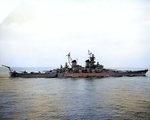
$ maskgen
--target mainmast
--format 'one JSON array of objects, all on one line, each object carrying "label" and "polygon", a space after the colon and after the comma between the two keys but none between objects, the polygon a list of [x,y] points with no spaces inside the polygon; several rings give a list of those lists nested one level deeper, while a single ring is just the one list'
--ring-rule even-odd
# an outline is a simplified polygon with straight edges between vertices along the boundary
[{"label": "mainmast", "polygon": [[91,57],[92,51],[91,53],[89,49],[88,51],[89,59]]},{"label": "mainmast", "polygon": [[93,53],[89,51],[91,50],[88,50],[89,58],[89,67],[94,67],[95,59],[94,54],[91,54]]}]

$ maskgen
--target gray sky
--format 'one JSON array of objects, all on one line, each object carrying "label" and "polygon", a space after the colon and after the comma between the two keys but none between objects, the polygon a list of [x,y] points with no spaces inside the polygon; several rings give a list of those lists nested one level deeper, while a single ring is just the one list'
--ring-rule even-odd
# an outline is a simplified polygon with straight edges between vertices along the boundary
[{"label": "gray sky", "polygon": [[78,58],[78,64],[85,66],[85,61],[88,57],[88,48],[96,57],[96,61],[98,61],[106,67],[110,67],[143,68],[150,68],[150,2],[147,0],[128,0],[124,1],[118,0],[86,0],[76,0],[28,0],[24,1],[20,0],[0,0],[0,64],[19,67],[60,67],[60,64],[64,65],[67,60],[67,55],[70,51],[73,59]]}]

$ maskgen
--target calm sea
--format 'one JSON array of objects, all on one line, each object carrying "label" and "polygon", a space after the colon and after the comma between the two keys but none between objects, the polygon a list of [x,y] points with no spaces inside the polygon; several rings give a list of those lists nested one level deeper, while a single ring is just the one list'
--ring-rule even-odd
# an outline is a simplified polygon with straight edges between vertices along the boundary
[{"label": "calm sea", "polygon": [[[115,120],[120,119],[143,120],[150,120],[150,72],[148,72],[146,77],[119,77],[97,78],[75,78],[73,79],[69,78],[65,79],[51,78],[9,78],[8,70],[5,68],[0,68],[0,119],[21,120],[34,120],[32,119],[41,120],[76,120],[103,120],[110,119]],[[26,68],[26,71],[39,70],[47,70],[47,68],[40,68],[36,69]],[[17,70],[24,71],[24,69],[20,68],[16,68]]]}]

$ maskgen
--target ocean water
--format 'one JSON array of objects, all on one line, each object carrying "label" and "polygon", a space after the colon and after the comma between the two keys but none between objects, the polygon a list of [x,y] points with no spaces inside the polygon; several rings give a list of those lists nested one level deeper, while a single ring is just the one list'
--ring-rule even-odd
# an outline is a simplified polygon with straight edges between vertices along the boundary
[{"label": "ocean water", "polygon": [[[60,78],[62,79],[56,78],[9,78],[8,70],[5,68],[0,68],[0,120],[6,119],[15,120],[34,120],[32,119],[41,120],[88,120],[104,120],[109,119],[115,120],[119,119],[144,120],[150,120],[150,72],[146,73],[146,77],[118,77],[96,78],[66,78],[68,79]],[[22,71],[25,69],[19,68],[15,69]],[[34,69],[28,68],[27,71],[31,71]]]}]

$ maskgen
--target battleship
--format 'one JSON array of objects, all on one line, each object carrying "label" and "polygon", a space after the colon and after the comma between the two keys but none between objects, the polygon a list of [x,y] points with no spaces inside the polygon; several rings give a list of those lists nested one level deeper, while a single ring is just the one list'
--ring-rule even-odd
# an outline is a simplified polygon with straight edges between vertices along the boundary
[{"label": "battleship", "polygon": [[66,56],[68,56],[68,62],[66,62],[64,68],[61,64],[60,68],[59,68],[44,72],[45,73],[37,72],[39,73],[32,72],[28,73],[25,71],[20,73],[12,70],[11,69],[9,66],[1,65],[8,68],[10,72],[10,76],[13,77],[33,78],[67,78],[76,78],[97,77],[117,77],[130,76],[128,77],[137,76],[145,76],[148,69],[132,71],[130,70],[121,71],[123,70],[108,69],[104,68],[104,66],[98,63],[100,62],[97,62],[96,64],[94,54],[93,54],[89,51],[88,50],[89,59],[85,60],[85,67],[81,67],[83,66],[77,64],[77,60],[73,60],[70,53]]}]

